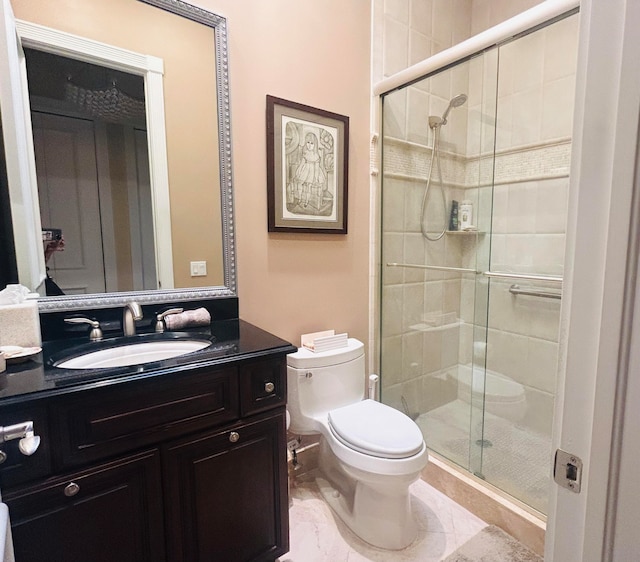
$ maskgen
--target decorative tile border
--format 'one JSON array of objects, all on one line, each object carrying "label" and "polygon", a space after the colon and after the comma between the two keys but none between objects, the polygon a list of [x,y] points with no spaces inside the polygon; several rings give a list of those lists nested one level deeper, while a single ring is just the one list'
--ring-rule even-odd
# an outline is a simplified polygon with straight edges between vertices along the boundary
[{"label": "decorative tile border", "polygon": [[[563,138],[558,140],[534,144],[489,154],[484,154],[478,157],[465,157],[443,150],[440,155],[446,185],[465,189],[490,185],[498,185],[565,177],[569,176],[571,149],[571,138]],[[383,177],[415,181],[425,181],[429,174],[432,152],[433,148],[393,138],[385,137],[383,147]]]}]

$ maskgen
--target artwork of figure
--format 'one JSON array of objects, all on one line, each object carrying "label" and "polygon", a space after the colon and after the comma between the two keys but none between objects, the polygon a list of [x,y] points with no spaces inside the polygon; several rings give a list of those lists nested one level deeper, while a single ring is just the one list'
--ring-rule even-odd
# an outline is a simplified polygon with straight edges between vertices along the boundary
[{"label": "artwork of figure", "polygon": [[335,173],[334,175],[334,137],[331,132],[323,127],[296,120],[290,120],[286,123],[284,145],[286,157],[286,203],[287,211],[294,215],[326,217],[334,214]]},{"label": "artwork of figure", "polygon": [[320,161],[320,154],[318,150],[318,139],[314,133],[308,132],[305,136],[305,143],[302,149],[302,158],[296,169],[293,180],[295,184],[299,187],[303,207],[308,207],[311,191],[313,190],[315,195],[323,192],[326,181],[326,176]]}]

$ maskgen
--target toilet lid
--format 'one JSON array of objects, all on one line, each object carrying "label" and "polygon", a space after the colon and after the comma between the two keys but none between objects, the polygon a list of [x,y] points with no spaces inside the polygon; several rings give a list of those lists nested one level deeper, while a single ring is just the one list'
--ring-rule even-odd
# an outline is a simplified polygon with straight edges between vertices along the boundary
[{"label": "toilet lid", "polygon": [[375,401],[367,399],[350,405],[333,410],[328,413],[329,425],[337,439],[350,448],[369,455],[384,458],[404,458],[412,456],[420,452],[424,446],[424,442],[422,434],[416,423],[404,414],[390,407]]}]

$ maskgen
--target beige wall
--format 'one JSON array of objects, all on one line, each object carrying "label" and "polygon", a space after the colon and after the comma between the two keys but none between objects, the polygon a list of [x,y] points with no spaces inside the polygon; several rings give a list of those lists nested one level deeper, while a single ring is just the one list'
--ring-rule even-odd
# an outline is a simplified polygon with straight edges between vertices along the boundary
[{"label": "beige wall", "polygon": [[[369,120],[370,78],[370,8],[368,0],[325,0],[321,2],[293,0],[203,0],[199,4],[227,17],[229,30],[231,108],[233,119],[234,170],[239,293],[241,317],[299,345],[299,334],[332,327],[367,342],[368,333]],[[267,94],[350,116],[348,235],[324,235],[267,233],[265,114]]]}]

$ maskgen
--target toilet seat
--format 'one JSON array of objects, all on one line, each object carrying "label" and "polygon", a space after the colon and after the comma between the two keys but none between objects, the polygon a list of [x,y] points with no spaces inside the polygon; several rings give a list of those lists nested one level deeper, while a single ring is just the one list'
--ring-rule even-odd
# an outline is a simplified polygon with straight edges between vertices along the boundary
[{"label": "toilet seat", "polygon": [[328,422],[331,432],[342,444],[358,452],[375,457],[391,459],[401,459],[411,457],[421,452],[425,446],[422,434],[416,423],[404,414],[390,407],[376,401],[367,399],[328,412]]}]

